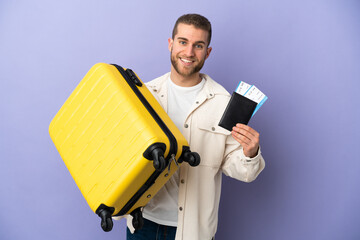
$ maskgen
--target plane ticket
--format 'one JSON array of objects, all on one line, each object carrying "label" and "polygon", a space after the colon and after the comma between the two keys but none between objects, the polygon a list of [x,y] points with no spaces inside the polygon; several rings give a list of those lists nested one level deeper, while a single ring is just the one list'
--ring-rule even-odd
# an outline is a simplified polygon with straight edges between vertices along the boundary
[{"label": "plane ticket", "polygon": [[242,81],[241,80],[238,86],[235,91],[239,94],[257,103],[257,105],[252,115],[253,116],[268,98],[265,94],[261,92],[258,88],[253,85],[251,85]]}]

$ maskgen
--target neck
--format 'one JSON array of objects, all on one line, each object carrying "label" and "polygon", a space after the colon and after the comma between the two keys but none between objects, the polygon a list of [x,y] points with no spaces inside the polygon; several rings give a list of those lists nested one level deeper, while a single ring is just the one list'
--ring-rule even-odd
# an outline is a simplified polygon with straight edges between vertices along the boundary
[{"label": "neck", "polygon": [[173,83],[174,83],[179,86],[184,87],[191,87],[196,85],[200,83],[202,79],[201,80],[200,73],[198,72],[193,74],[189,76],[184,76],[180,75],[172,66],[171,70],[170,77]]}]

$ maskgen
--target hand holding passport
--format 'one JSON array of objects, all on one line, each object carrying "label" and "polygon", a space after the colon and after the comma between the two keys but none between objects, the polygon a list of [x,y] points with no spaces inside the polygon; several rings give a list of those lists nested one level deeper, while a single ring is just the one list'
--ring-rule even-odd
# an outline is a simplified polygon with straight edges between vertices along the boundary
[{"label": "hand holding passport", "polygon": [[238,123],[247,124],[251,118],[257,111],[267,99],[267,96],[263,94],[260,90],[253,85],[250,85],[246,83],[241,81],[236,89],[233,93],[229,102],[219,123],[219,127],[220,126],[232,132],[232,128]]}]

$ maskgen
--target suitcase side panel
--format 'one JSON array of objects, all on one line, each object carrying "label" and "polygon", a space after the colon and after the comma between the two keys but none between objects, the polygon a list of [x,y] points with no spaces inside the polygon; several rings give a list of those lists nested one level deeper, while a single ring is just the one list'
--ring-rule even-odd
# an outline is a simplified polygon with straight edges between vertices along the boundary
[{"label": "suitcase side panel", "polygon": [[[183,146],[189,146],[186,140],[179,130],[167,114],[148,89],[144,84],[137,88],[140,92],[150,104],[160,118],[165,124],[170,131],[172,135],[174,135],[177,146],[177,152],[175,152],[175,158],[179,159],[182,153]],[[126,213],[131,213],[135,209],[139,207],[145,206],[148,201],[152,198],[169,179],[175,172],[179,167],[173,162],[170,167],[160,174],[153,185],[148,189],[146,191],[128,211],[124,212],[124,208],[118,215],[122,215]],[[138,80],[143,83],[139,77]],[[114,212],[117,213],[117,210]]]},{"label": "suitcase side panel", "polygon": [[155,182],[141,197],[125,214],[129,214],[136,209],[140,207],[144,207],[153,197],[164,185],[178,169],[178,168],[175,163],[171,163],[170,168],[170,170],[167,169],[162,172]]},{"label": "suitcase side panel", "polygon": [[[172,133],[177,141],[178,145],[178,150],[175,158],[179,160],[181,153],[182,155],[182,147],[185,146],[189,146],[188,142],[187,141],[175,124],[170,118],[163,108],[162,107],[154,97],[150,91],[145,85],[142,81],[144,87],[140,87],[139,90],[148,101],[153,108],[162,120]],[[141,81],[140,77],[139,80]]]},{"label": "suitcase side panel", "polygon": [[[168,140],[156,123],[151,121],[146,110],[142,109],[137,99],[118,77],[109,64],[98,64],[93,67],[74,91],[53,120],[49,129],[50,134],[67,167],[88,203],[93,211],[103,202],[122,202],[127,200],[119,199],[115,199],[114,195],[122,195],[124,199],[128,198],[137,189],[131,183],[142,184],[137,181],[139,174],[144,179],[153,172],[152,162],[144,158],[137,159],[135,155],[141,155],[146,150],[141,149],[150,142],[163,142],[168,146]],[[128,104],[128,100],[133,98],[134,105]],[[137,143],[144,138],[141,146]],[[139,132],[133,136],[132,132]],[[156,140],[153,136],[159,136]],[[124,182],[129,184],[119,184]]]}]

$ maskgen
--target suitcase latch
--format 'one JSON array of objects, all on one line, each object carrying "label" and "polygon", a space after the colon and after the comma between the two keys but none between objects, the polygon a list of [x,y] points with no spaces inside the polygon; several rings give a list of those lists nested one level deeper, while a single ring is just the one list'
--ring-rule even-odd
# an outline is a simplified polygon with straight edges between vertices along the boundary
[{"label": "suitcase latch", "polygon": [[171,154],[171,158],[169,163],[168,166],[168,174],[170,171],[170,167],[172,162],[175,162],[176,165],[179,169],[179,165],[175,157],[175,154]]}]

